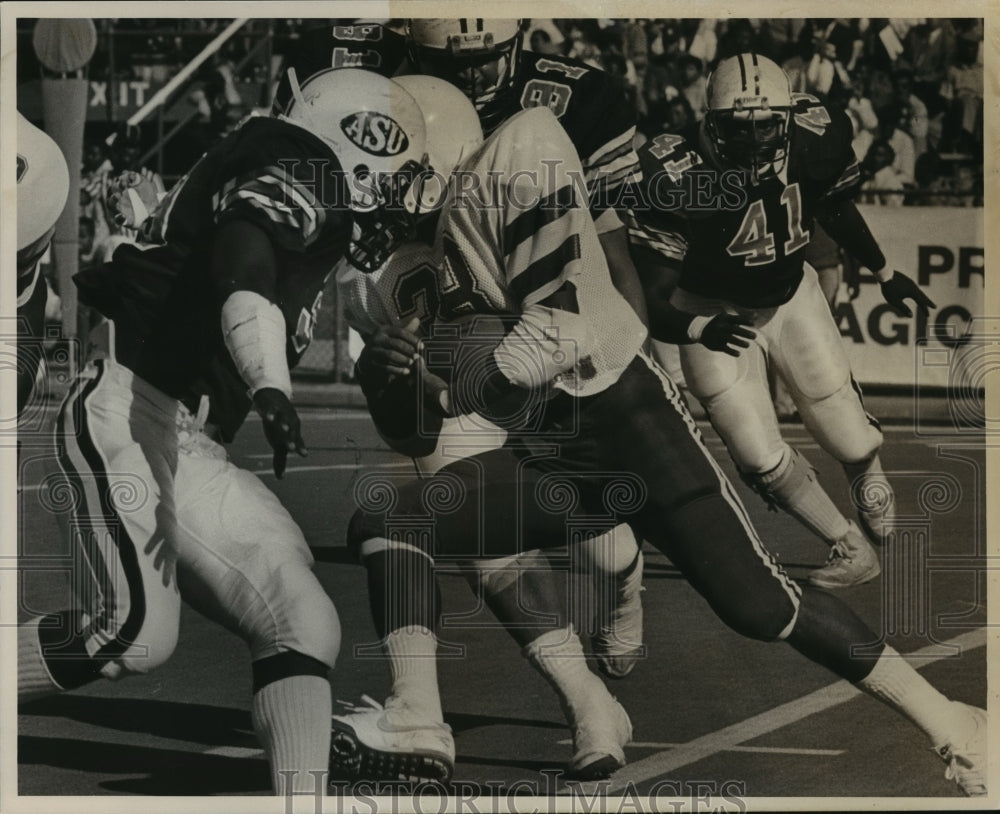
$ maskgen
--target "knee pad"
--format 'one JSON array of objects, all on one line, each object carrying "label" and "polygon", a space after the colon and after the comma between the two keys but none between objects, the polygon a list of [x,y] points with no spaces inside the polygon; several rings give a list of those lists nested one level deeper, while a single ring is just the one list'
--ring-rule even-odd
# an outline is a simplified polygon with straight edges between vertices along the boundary
[{"label": "knee pad", "polygon": [[826,452],[842,463],[854,463],[872,459],[882,446],[883,438],[879,422],[864,409],[860,389],[851,377],[841,388],[826,398],[808,405],[802,412],[803,420],[810,432]]},{"label": "knee pad", "polygon": [[104,676],[113,680],[128,674],[142,675],[150,672],[165,663],[172,654],[177,644],[179,633],[179,618],[173,617],[150,619],[147,613],[147,618],[132,643],[122,656],[116,660],[108,663],[102,671]]},{"label": "knee pad", "polygon": [[282,598],[269,609],[261,604],[259,618],[242,620],[253,660],[265,658],[284,650],[293,650],[321,662],[331,668],[335,666],[341,642],[341,631],[339,617],[332,601],[309,568],[302,562],[288,562],[274,569],[274,595]]},{"label": "knee pad", "polygon": [[480,561],[467,561],[462,564],[463,573],[471,585],[482,584],[486,596],[494,596],[507,589],[517,581],[521,571],[549,567],[549,561],[539,549],[511,556]]}]

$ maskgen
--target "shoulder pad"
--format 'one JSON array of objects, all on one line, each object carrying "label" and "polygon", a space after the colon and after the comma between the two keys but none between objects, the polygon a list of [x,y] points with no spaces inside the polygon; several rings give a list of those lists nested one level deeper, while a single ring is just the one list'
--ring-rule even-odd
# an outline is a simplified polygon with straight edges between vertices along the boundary
[{"label": "shoulder pad", "polygon": [[704,163],[702,158],[684,137],[677,134],[664,132],[656,135],[640,148],[639,153],[641,165],[644,177],[665,173],[675,182],[679,181],[683,173]]}]

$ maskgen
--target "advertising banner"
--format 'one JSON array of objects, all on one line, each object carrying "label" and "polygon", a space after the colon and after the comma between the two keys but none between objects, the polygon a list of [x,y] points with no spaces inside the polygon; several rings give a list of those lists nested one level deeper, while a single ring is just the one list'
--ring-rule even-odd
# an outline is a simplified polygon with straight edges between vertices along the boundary
[{"label": "advertising banner", "polygon": [[954,381],[956,356],[968,344],[974,317],[983,317],[984,287],[984,224],[982,208],[859,206],[890,265],[914,278],[937,305],[926,320],[917,314],[908,318],[896,316],[884,300],[874,276],[863,269],[859,297],[851,302],[839,302],[835,315],[857,379],[862,385],[976,386],[973,382]]}]

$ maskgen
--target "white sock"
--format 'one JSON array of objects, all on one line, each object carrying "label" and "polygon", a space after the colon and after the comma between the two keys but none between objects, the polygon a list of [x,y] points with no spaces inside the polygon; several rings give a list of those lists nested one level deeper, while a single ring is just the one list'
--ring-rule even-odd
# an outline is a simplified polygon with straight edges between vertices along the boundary
[{"label": "white sock", "polygon": [[37,617],[18,626],[18,652],[17,656],[18,694],[19,701],[26,701],[63,691],[62,687],[57,684],[49,672],[42,655],[38,631],[39,623],[42,617]]},{"label": "white sock", "polygon": [[589,669],[580,640],[571,627],[545,632],[523,649],[523,654],[556,691],[567,717],[572,717],[575,710],[591,701],[593,692],[607,692],[602,680]]},{"label": "white sock", "polygon": [[405,705],[436,722],[444,722],[437,677],[437,642],[435,634],[426,628],[413,626],[394,630],[385,637],[383,643],[393,677],[392,696]]},{"label": "white sock", "polygon": [[936,689],[891,647],[887,646],[869,675],[858,683],[859,687],[901,713],[922,730],[930,739],[932,746],[937,747],[948,742],[955,731],[964,731],[970,723],[974,723],[965,705],[951,701]]},{"label": "white sock", "polygon": [[253,697],[252,710],[253,727],[266,752],[270,767],[273,788],[276,795],[286,796],[289,782],[293,793],[315,794],[318,787],[325,790],[330,756],[332,702],[329,682],[325,678],[309,675],[299,675],[277,680],[261,688]]}]

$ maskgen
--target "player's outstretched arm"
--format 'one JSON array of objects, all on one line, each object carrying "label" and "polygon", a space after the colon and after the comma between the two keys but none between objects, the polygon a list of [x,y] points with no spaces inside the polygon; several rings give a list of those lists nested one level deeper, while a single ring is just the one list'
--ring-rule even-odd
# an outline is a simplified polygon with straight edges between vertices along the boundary
[{"label": "player's outstretched arm", "polygon": [[912,300],[920,312],[925,315],[935,304],[910,277],[887,266],[885,257],[859,210],[851,200],[845,199],[827,203],[817,214],[817,218],[828,233],[841,247],[876,275],[884,298],[900,315],[909,317],[913,314],[904,301]]},{"label": "player's outstretched arm", "polygon": [[276,304],[276,261],[274,248],[267,233],[250,221],[234,218],[222,223],[215,235],[211,266],[213,279],[222,302],[221,325],[226,346],[242,379],[246,382],[255,407],[261,416],[265,435],[274,452],[273,465],[276,477],[283,478],[289,450],[305,457],[307,451],[302,438],[299,418],[291,400],[292,389],[287,354],[287,328],[283,314]]}]

